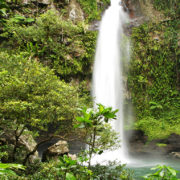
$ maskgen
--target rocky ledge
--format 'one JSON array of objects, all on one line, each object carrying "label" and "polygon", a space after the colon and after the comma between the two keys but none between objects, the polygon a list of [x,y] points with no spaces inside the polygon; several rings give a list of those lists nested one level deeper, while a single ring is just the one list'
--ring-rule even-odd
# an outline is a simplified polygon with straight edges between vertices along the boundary
[{"label": "rocky ledge", "polygon": [[180,135],[175,134],[171,134],[168,138],[164,139],[160,139],[149,141],[148,142],[148,137],[141,131],[125,132],[132,135],[129,138],[129,148],[130,154],[134,155],[138,154],[145,155],[152,155],[150,154],[157,155],[161,155],[165,156],[169,158],[179,158],[180,160]]}]

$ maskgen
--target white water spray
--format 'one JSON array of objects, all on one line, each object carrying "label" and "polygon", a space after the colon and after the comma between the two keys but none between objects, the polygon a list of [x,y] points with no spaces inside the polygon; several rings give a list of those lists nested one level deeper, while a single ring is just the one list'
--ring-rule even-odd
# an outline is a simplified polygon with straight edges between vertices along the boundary
[{"label": "white water spray", "polygon": [[[95,103],[100,103],[108,107],[112,107],[114,109],[119,109],[118,116],[118,120],[114,121],[112,125],[113,129],[120,134],[121,144],[121,148],[116,151],[106,153],[100,157],[101,161],[108,160],[113,160],[117,159],[122,162],[126,162],[128,161],[126,145],[126,140],[125,140],[123,127],[124,125],[124,116],[123,112],[124,96],[123,70],[122,66],[123,66],[124,57],[128,58],[129,56],[128,52],[129,44],[126,42],[125,44],[124,38],[125,36],[123,30],[123,25],[127,22],[128,18],[127,14],[124,11],[120,0],[111,0],[111,6],[106,10],[101,22],[97,44],[95,59],[94,69],[93,76],[93,97],[95,97]],[[95,156],[94,160],[98,159]]]}]

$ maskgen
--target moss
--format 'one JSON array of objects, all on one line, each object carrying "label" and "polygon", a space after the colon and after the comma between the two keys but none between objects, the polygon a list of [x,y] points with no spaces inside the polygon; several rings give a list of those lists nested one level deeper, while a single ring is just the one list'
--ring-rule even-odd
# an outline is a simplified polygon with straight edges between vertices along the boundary
[{"label": "moss", "polygon": [[163,12],[166,16],[173,18],[177,18],[177,15],[180,11],[180,1],[176,0],[165,0],[167,1],[161,0],[154,0],[153,3],[154,7],[158,10]]},{"label": "moss", "polygon": [[167,145],[168,144],[158,143],[157,142],[156,146],[161,147],[166,147]]},{"label": "moss", "polygon": [[130,67],[129,80],[128,78],[129,86],[130,91],[131,89],[132,99],[135,107],[136,113],[137,118],[136,127],[142,130],[152,139],[157,138],[166,137],[172,133],[178,133],[180,126],[180,97],[179,88],[180,66],[180,62],[178,58],[179,54],[178,49],[178,20],[169,20],[158,23],[153,23],[149,22],[142,25],[140,27],[134,28],[132,35],[133,47],[133,54],[132,61]]}]

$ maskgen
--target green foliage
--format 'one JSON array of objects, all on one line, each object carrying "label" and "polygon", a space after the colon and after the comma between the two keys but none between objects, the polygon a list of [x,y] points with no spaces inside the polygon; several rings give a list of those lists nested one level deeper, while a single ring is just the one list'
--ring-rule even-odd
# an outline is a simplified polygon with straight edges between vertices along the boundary
[{"label": "green foliage", "polygon": [[122,165],[117,162],[110,162],[105,166],[98,164],[94,166],[93,165],[90,169],[92,170],[93,174],[93,179],[96,180],[114,180],[118,179],[123,180],[131,180],[133,179],[132,175],[133,177],[133,172],[128,169],[125,169],[125,165]]},{"label": "green foliage", "polygon": [[1,74],[0,78],[1,84],[0,90],[1,110],[1,118],[13,120],[17,119],[17,122],[22,124],[26,123],[30,125],[34,126],[46,123],[55,120],[56,122],[62,120],[73,120],[77,108],[81,103],[78,98],[76,88],[63,82],[64,81],[59,81],[52,71],[38,63],[38,62],[27,57],[26,54],[14,55],[9,56],[9,55],[5,53],[1,53],[0,56],[1,67],[2,67],[0,74]]},{"label": "green foliage", "polygon": [[[0,162],[4,157],[6,159],[8,155],[7,151],[6,151],[8,147],[9,146],[5,145],[1,142],[0,143]],[[4,132],[2,130],[1,129],[0,133]]]},{"label": "green foliage", "polygon": [[78,0],[78,1],[80,4],[82,8],[86,15],[87,20],[90,21],[100,19],[101,14],[105,7],[110,4],[110,0],[100,0],[99,3],[95,0]]},{"label": "green foliage", "polygon": [[9,9],[9,8],[5,0],[0,0],[0,24],[4,22],[4,19],[2,18],[6,18],[4,17],[8,14],[6,14],[8,9]]},{"label": "green foliage", "polygon": [[62,156],[64,157],[59,157],[59,161],[52,161],[47,163],[43,163],[38,171],[32,175],[30,175],[29,174],[28,179],[49,180],[47,179],[68,180],[90,180],[92,175],[92,171],[90,170],[85,166],[80,163],[82,163],[81,159],[83,158],[78,158],[75,160],[72,159],[66,155]]},{"label": "green foliage", "polygon": [[180,62],[178,58],[179,54],[178,41],[178,20],[168,20],[170,21],[165,21],[158,24],[153,24],[150,22],[142,24],[141,26],[133,29],[132,37],[133,45],[133,55],[130,67],[130,71],[128,79],[129,88],[132,94],[132,99],[136,109],[136,113],[137,119],[136,127],[144,131],[150,138],[163,138],[169,135],[174,132],[179,134],[178,128],[180,127],[180,114],[179,110],[180,104],[179,87],[180,79],[179,81],[180,73]]},{"label": "green foliage", "polygon": [[125,165],[120,165],[119,163],[115,162],[110,162],[105,166],[98,164],[94,166],[89,167],[89,168],[84,165],[84,162],[86,162],[86,158],[84,156],[80,156],[75,160],[72,159],[66,155],[62,156],[64,157],[59,157],[59,161],[51,161],[47,163],[41,163],[40,168],[35,173],[27,175],[27,179],[31,179],[46,180],[50,179],[65,180],[102,180],[100,179],[107,180],[113,180],[117,179],[126,180],[132,180],[133,172],[127,169],[125,169]]},{"label": "green foliage", "polygon": [[157,143],[156,146],[161,147],[166,147],[167,145],[168,144],[161,143]]},{"label": "green foliage", "polygon": [[[170,135],[174,133],[179,134],[180,125],[179,124],[179,118],[180,118],[179,114],[178,114],[178,118],[176,112],[173,112],[176,113],[167,118],[159,118],[157,119],[151,116],[147,116],[141,119],[135,123],[135,127],[144,131],[147,136],[148,136],[149,140],[155,139],[159,139],[166,138]],[[177,118],[177,120],[175,122],[174,119],[176,116]]]},{"label": "green foliage", "polygon": [[154,7],[158,10],[163,11],[166,16],[171,16],[169,17],[177,18],[178,14],[180,11],[180,2],[177,0],[165,0],[167,1],[161,0],[154,0],[153,3]]},{"label": "green foliage", "polygon": [[[33,57],[37,58],[39,60],[44,64],[54,69],[56,74],[57,74],[69,82],[72,77],[76,77],[78,76],[82,78],[85,76],[90,76],[91,70],[91,64],[92,64],[95,47],[96,37],[96,32],[87,31],[87,26],[83,23],[79,23],[78,25],[74,25],[71,21],[65,20],[61,17],[57,11],[53,10],[49,10],[43,14],[38,17],[33,25],[29,25],[27,26],[19,23],[19,18],[17,19],[17,15],[7,21],[6,26],[2,35],[1,33],[1,37],[6,38],[10,41],[6,44],[11,45],[12,48],[17,47],[21,50],[26,51]],[[33,19],[27,18],[22,20],[24,21],[34,20]],[[16,22],[18,19],[18,23]],[[23,16],[18,16],[19,17]]]},{"label": "green foliage", "polygon": [[171,167],[170,166],[162,165],[158,165],[155,167],[150,169],[153,170],[158,170],[155,173],[149,174],[145,176],[144,175],[144,179],[149,180],[180,180],[176,177],[176,173],[179,171],[177,171]]},{"label": "green foliage", "polygon": [[2,178],[6,176],[17,176],[15,172],[14,173],[13,169],[18,169],[25,170],[25,167],[19,164],[10,164],[0,163],[0,177]]},{"label": "green foliage", "polygon": [[[78,89],[72,85],[59,80],[54,74],[52,70],[47,67],[43,67],[40,63],[36,61],[27,55],[27,53],[23,53],[15,55],[10,55],[6,53],[0,53],[0,62],[1,66],[0,73],[0,130],[6,134],[17,135],[18,139],[22,135],[28,130],[30,131],[34,131],[33,135],[37,135],[39,131],[47,131],[50,123],[54,130],[54,134],[60,132],[65,134],[68,133],[73,133],[73,131],[70,132],[74,118],[78,113],[77,107],[84,105],[84,97],[79,97],[78,93]],[[23,157],[22,153],[21,155],[22,159]]]},{"label": "green foliage", "polygon": [[80,158],[76,160],[73,160],[69,157],[65,155],[62,157],[60,157],[60,160],[59,165],[62,172],[62,176],[66,177],[67,180],[86,179],[90,179],[90,178],[92,174],[91,170],[87,169],[87,167],[80,165],[81,161],[79,163],[78,161],[82,159]]},{"label": "green foliage", "polygon": [[77,122],[79,122],[73,127],[85,130],[86,143],[88,144],[89,148],[86,152],[88,156],[88,161],[90,167],[91,164],[91,159],[93,154],[101,154],[106,150],[112,150],[118,148],[119,146],[118,134],[113,130],[112,130],[110,124],[109,126],[108,122],[113,119],[116,119],[116,113],[118,110],[113,111],[112,108],[106,108],[102,105],[98,103],[97,111],[95,110],[85,108],[81,110],[82,116],[78,117],[76,117]]},{"label": "green foliage", "polygon": [[10,18],[9,22],[10,21],[13,23],[22,24],[26,24],[34,22],[34,18],[29,18],[31,17],[27,18],[24,16],[17,14],[15,14],[14,17]]}]

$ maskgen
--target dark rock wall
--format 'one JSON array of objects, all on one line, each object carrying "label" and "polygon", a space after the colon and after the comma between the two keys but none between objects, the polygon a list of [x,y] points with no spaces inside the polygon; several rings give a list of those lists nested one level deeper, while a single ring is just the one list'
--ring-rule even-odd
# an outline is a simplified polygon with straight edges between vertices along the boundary
[{"label": "dark rock wall", "polygon": [[176,155],[178,151],[179,153],[180,151],[180,135],[172,134],[166,139],[160,139],[149,141],[148,142],[148,137],[141,131],[137,131],[139,130],[131,132],[125,132],[128,133],[134,134],[130,137],[129,142],[129,150],[130,154],[135,155],[163,155],[167,157],[172,157]]}]

